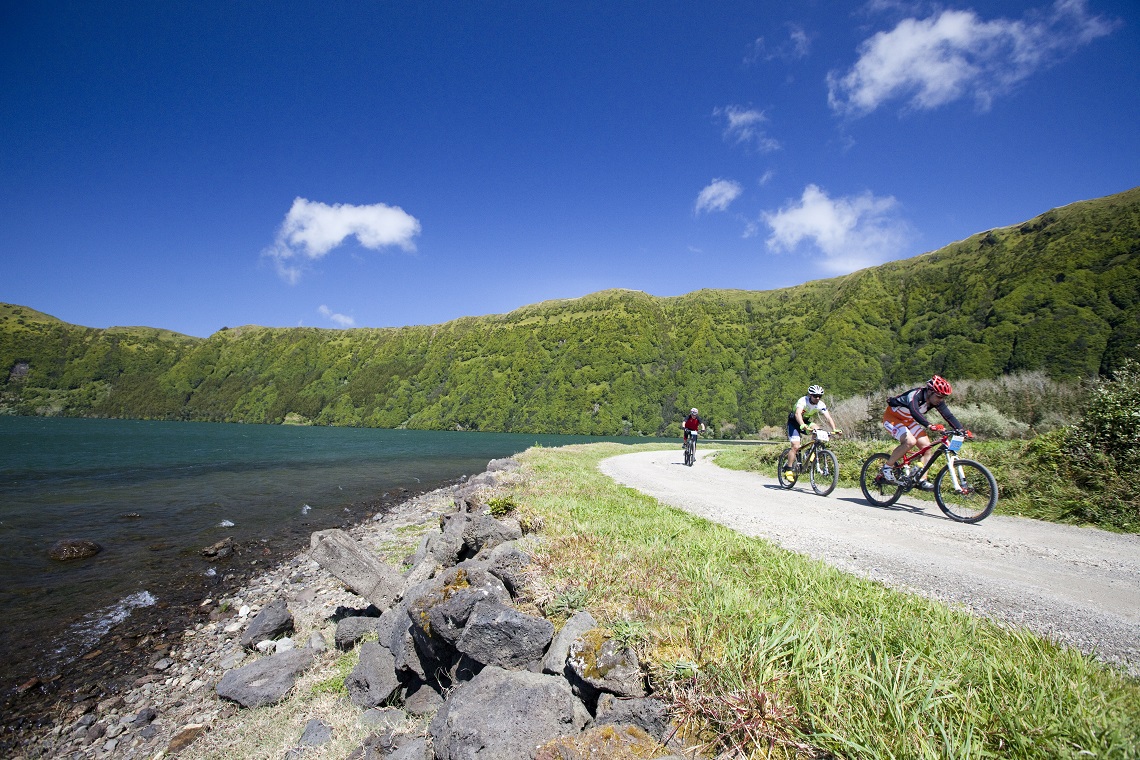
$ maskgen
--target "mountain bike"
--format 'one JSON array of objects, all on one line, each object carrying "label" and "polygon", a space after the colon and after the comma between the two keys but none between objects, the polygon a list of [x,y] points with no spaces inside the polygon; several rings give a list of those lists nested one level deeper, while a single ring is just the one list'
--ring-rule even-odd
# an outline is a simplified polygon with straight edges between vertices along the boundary
[{"label": "mountain bike", "polygon": [[695,461],[695,448],[698,435],[697,431],[685,429],[684,454],[684,464],[691,467]]},{"label": "mountain bike", "polygon": [[[903,458],[893,469],[896,484],[884,479],[881,470],[890,456],[884,452],[873,455],[863,463],[860,479],[862,492],[869,502],[877,506],[891,506],[904,493],[919,486],[921,479],[934,467],[940,456],[945,458],[945,465],[933,481],[933,493],[938,506],[950,519],[965,523],[977,523],[992,513],[997,501],[997,485],[993,476],[985,466],[976,461],[960,458],[958,454],[965,440],[974,436],[968,431],[944,433],[939,440]],[[925,467],[917,468],[911,464],[934,447],[935,453]]]},{"label": "mountain bike", "polygon": [[818,495],[827,496],[834,490],[838,481],[838,464],[836,456],[828,447],[830,435],[826,430],[816,429],[812,431],[812,442],[807,446],[799,450],[792,466],[790,476],[786,474],[788,454],[791,448],[785,448],[777,461],[777,478],[780,485],[788,490],[794,487],[801,473],[807,470],[813,491]]}]

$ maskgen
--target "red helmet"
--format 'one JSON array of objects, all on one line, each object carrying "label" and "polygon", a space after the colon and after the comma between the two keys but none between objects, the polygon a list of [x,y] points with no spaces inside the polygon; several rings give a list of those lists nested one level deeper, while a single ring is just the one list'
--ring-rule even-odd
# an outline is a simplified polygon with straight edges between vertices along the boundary
[{"label": "red helmet", "polygon": [[934,375],[926,384],[926,388],[930,389],[943,396],[948,396],[952,395],[952,387],[950,383],[942,377],[938,375]]}]

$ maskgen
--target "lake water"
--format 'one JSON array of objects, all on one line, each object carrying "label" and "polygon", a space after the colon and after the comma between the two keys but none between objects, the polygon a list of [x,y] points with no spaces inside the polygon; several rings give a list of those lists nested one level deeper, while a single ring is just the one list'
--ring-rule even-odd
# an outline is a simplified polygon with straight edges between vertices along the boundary
[{"label": "lake water", "polygon": [[[50,675],[83,655],[112,627],[139,608],[157,605],[179,583],[227,571],[205,560],[198,551],[228,536],[240,545],[262,542],[265,554],[306,545],[310,532],[367,518],[385,502],[401,501],[403,488],[421,492],[484,470],[490,459],[513,455],[537,443],[547,446],[607,440],[589,437],[139,421],[0,417],[0,662],[36,662],[36,675]],[[88,539],[103,545],[103,551],[91,559],[58,562],[47,557],[50,547],[60,539]]]}]

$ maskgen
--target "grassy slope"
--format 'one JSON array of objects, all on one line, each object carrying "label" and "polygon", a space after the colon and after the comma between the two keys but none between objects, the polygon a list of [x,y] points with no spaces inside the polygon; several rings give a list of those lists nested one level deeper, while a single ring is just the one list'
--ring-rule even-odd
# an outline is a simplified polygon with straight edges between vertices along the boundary
[{"label": "grassy slope", "polygon": [[671,695],[693,734],[722,749],[739,742],[758,758],[771,741],[778,756],[808,756],[817,750],[851,758],[910,757],[969,757],[1056,758],[1093,753],[1098,757],[1136,757],[1140,749],[1140,683],[1071,650],[1064,650],[1025,631],[1010,630],[931,601],[902,594],[665,506],[599,474],[598,460],[630,449],[607,444],[527,452],[522,458],[531,474],[527,485],[514,496],[528,516],[543,521],[547,550],[541,561],[548,610],[584,605],[615,629],[633,632],[660,688]]}]

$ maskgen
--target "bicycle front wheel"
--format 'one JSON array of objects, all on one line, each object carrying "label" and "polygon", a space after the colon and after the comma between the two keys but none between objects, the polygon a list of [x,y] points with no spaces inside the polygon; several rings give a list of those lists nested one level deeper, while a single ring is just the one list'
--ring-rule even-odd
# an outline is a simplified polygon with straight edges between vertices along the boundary
[{"label": "bicycle front wheel", "polygon": [[972,460],[956,459],[953,465],[953,479],[950,468],[944,468],[937,476],[934,483],[934,492],[937,504],[950,519],[965,523],[977,523],[992,513],[997,501],[997,485],[993,476],[985,466]]},{"label": "bicycle front wheel", "polygon": [[782,488],[790,489],[794,486],[798,479],[798,473],[793,469],[789,469],[787,463],[789,454],[791,450],[790,447],[782,451],[776,462],[777,479]]},{"label": "bicycle front wheel", "polygon": [[684,449],[684,464],[691,467],[693,465],[695,457],[695,446],[691,438],[686,438]]},{"label": "bicycle front wheel", "polygon": [[900,498],[902,491],[901,486],[884,481],[880,472],[882,467],[886,465],[889,455],[885,453],[879,453],[871,456],[864,463],[861,471],[860,480],[861,489],[866,499],[875,506],[884,507],[892,505]]},{"label": "bicycle front wheel", "polygon": [[838,464],[836,456],[831,450],[821,448],[817,450],[815,459],[810,470],[810,482],[815,493],[822,496],[828,496],[836,487],[838,480]]}]

